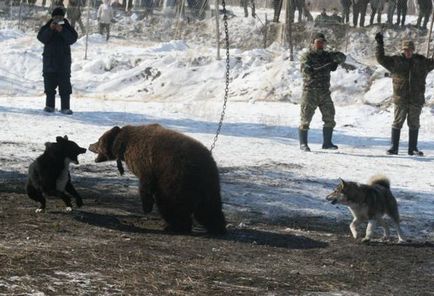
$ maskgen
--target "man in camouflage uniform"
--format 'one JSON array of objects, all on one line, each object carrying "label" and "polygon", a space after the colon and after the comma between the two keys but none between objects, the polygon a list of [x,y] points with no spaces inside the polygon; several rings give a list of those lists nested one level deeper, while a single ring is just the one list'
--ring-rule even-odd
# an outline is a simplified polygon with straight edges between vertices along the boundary
[{"label": "man in camouflage uniform", "polygon": [[320,109],[324,123],[323,130],[323,149],[338,149],[338,147],[332,143],[332,139],[333,129],[336,124],[334,119],[335,113],[335,109],[330,94],[330,72],[336,70],[338,65],[344,62],[347,56],[340,52],[325,51],[326,39],[322,33],[319,33],[314,36],[312,47],[301,59],[301,71],[303,75],[303,92],[301,102],[301,118],[299,130],[300,149],[304,151],[310,151],[308,144],[308,131],[312,118],[317,107]]},{"label": "man in camouflage uniform", "polygon": [[377,42],[376,55],[377,61],[391,73],[393,85],[394,119],[391,132],[391,148],[387,150],[387,154],[392,155],[398,154],[398,150],[400,137],[400,131],[406,119],[409,130],[409,138],[408,155],[424,155],[417,147],[419,129],[420,127],[420,116],[425,100],[425,84],[428,73],[434,69],[434,59],[425,57],[422,55],[414,54],[415,46],[413,42],[407,40],[402,42],[402,55],[385,56],[383,37],[382,33],[377,33],[375,37]]}]

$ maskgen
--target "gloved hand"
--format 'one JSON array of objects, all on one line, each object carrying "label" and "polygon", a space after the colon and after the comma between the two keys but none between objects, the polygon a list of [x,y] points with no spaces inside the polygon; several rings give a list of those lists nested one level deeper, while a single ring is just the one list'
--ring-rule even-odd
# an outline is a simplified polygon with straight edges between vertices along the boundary
[{"label": "gloved hand", "polygon": [[376,40],[378,44],[382,45],[384,44],[383,35],[381,32],[377,33],[375,36],[375,40]]},{"label": "gloved hand", "polygon": [[303,72],[307,74],[312,74],[314,72],[314,68],[312,66],[305,64],[303,68]]},{"label": "gloved hand", "polygon": [[341,63],[345,62],[346,58],[345,54],[344,54],[340,52],[336,52],[333,56],[332,58],[333,62],[337,63],[338,64],[343,64]]}]

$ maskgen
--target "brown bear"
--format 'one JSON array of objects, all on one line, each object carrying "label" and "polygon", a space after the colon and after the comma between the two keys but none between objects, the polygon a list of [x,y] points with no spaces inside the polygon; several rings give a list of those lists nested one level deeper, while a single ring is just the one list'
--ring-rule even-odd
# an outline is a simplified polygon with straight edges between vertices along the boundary
[{"label": "brown bear", "polygon": [[220,192],[219,173],[215,162],[210,152],[203,144],[192,138],[172,130],[167,129],[157,124],[149,124],[151,125],[115,127],[103,134],[96,143],[90,145],[89,150],[98,154],[95,160],[96,163],[111,160],[116,160],[120,173],[123,174],[122,161],[125,161],[129,170],[139,178],[139,193],[141,198],[144,214],[152,211],[154,200],[160,213],[167,224],[166,231],[186,233],[191,232],[192,226],[192,215],[211,234],[224,234],[226,230],[226,223],[222,208]]}]

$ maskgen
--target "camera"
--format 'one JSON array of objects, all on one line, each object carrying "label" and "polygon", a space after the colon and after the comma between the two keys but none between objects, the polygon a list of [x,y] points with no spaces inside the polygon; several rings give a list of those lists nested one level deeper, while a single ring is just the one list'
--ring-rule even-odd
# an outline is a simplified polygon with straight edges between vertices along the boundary
[{"label": "camera", "polygon": [[55,24],[59,25],[63,25],[65,23],[64,20],[65,19],[53,19],[52,23]]}]

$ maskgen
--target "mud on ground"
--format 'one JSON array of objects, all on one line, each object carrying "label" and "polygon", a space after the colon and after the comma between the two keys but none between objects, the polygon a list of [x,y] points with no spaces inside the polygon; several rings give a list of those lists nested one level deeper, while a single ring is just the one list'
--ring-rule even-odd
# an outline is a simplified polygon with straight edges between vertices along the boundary
[{"label": "mud on ground", "polygon": [[112,167],[98,168],[100,178],[93,177],[97,167],[81,165],[79,177],[74,179],[74,184],[83,197],[86,206],[67,214],[60,199],[50,198],[47,204],[47,213],[35,214],[36,204],[27,197],[24,191],[25,175],[19,173],[0,171],[0,295],[434,295],[434,244],[427,242],[402,245],[378,242],[363,244],[349,237],[348,223],[336,224],[310,217],[299,217],[278,223],[262,218],[251,219],[256,213],[245,211],[227,213],[228,233],[221,237],[210,237],[197,227],[191,235],[174,235],[163,232],[164,224],[156,211],[145,217],[141,212],[141,205],[137,193],[137,184],[134,177],[118,178]]}]

